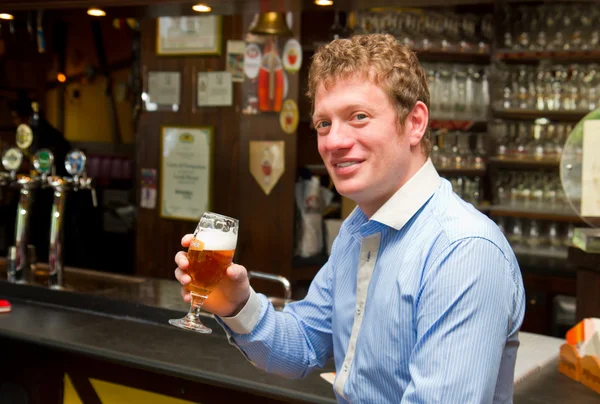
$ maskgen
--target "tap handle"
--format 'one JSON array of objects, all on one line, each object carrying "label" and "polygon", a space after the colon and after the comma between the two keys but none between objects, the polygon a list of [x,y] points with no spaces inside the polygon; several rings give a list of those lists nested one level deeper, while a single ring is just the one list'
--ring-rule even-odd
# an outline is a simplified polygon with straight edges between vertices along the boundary
[{"label": "tap handle", "polygon": [[48,176],[53,174],[54,168],[54,161],[55,159],[53,153],[48,149],[43,148],[37,151],[33,158],[33,164],[35,169],[40,177],[41,186],[46,188],[48,180]]},{"label": "tap handle", "polygon": [[78,149],[73,149],[66,155],[65,160],[65,167],[70,176],[79,177],[85,174],[85,170],[86,162],[87,158],[84,152]]},{"label": "tap handle", "polygon": [[5,170],[9,172],[12,180],[16,179],[16,174],[22,164],[23,160],[23,155],[22,151],[17,148],[10,148],[3,154],[2,159],[2,164]]}]

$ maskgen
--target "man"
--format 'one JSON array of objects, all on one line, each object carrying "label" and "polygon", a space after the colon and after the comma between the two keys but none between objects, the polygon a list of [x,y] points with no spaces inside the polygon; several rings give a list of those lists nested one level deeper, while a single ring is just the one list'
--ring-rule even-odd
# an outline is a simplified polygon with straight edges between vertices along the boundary
[{"label": "man", "polygon": [[[440,178],[428,157],[430,141],[427,131],[429,94],[424,73],[415,55],[389,35],[376,34],[332,41],[315,54],[309,73],[309,94],[314,106],[313,121],[317,131],[319,152],[339,193],[357,202],[358,208],[344,221],[329,260],[315,277],[305,299],[289,305],[282,313],[275,312],[266,297],[255,293],[249,286],[245,267],[232,264],[218,289],[209,296],[204,307],[215,314],[234,342],[257,367],[289,377],[302,377],[334,356],[336,371],[334,390],[339,402],[368,403],[489,403],[512,402],[514,368],[518,343],[518,331],[524,315],[524,294],[519,267],[510,246],[494,223],[453,193],[449,182]],[[185,252],[176,255],[176,278],[182,283],[184,300],[190,300],[185,287],[189,282]],[[190,243],[190,235],[181,240],[184,247]]]}]

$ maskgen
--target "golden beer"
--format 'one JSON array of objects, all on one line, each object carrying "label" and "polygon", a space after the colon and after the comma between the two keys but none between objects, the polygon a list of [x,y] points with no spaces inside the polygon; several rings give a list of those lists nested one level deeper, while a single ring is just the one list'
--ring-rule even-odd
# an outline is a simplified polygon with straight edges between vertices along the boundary
[{"label": "golden beer", "polygon": [[212,289],[219,283],[225,274],[228,267],[231,265],[235,250],[204,250],[202,241],[194,239],[190,245],[188,252],[188,259],[189,263],[188,272],[192,280],[189,286],[190,291],[201,296],[206,296],[211,293]]},{"label": "golden beer", "polygon": [[187,288],[191,294],[190,310],[185,317],[177,319],[170,319],[168,323],[177,327],[202,333],[212,333],[211,329],[205,326],[200,319],[202,306],[205,300],[225,275],[227,269],[232,263],[237,243],[239,224],[237,219],[211,212],[204,212],[197,226],[187,252],[188,264],[187,272],[192,279]]}]

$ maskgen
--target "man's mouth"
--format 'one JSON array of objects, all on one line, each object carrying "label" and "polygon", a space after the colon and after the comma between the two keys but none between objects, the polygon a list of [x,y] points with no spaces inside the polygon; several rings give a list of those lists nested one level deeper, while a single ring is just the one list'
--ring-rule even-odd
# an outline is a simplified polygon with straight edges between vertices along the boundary
[{"label": "man's mouth", "polygon": [[336,164],[336,167],[339,168],[343,168],[348,167],[359,163],[355,161],[356,162],[347,162]]}]

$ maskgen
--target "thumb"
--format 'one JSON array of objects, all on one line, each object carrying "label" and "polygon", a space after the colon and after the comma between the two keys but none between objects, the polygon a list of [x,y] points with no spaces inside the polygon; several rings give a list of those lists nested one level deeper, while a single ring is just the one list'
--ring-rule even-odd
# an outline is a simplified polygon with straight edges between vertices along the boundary
[{"label": "thumb", "polygon": [[230,265],[227,270],[227,275],[231,281],[238,283],[241,283],[248,282],[248,277],[246,268],[240,265],[234,264]]}]

